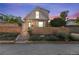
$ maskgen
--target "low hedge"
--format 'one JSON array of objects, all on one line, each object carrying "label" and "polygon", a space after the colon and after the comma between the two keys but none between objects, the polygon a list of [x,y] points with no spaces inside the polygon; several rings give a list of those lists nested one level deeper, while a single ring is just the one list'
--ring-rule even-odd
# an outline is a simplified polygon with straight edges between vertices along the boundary
[{"label": "low hedge", "polygon": [[0,40],[15,40],[16,36],[17,38],[18,33],[6,33],[2,32],[4,33],[0,32]]},{"label": "low hedge", "polygon": [[69,38],[70,38],[70,41],[79,41],[79,35],[72,34],[74,35],[71,34]]},{"label": "low hedge", "polygon": [[58,33],[57,33],[49,35],[44,35],[40,34],[36,35],[31,35],[29,39],[31,41],[79,41],[79,35],[78,34],[76,35],[77,34],[67,33],[60,32]]},{"label": "low hedge", "polygon": [[60,33],[55,33],[54,35],[59,38],[60,38],[61,41],[61,39],[65,41],[69,41],[70,39],[69,40],[70,34],[71,33],[67,33],[59,32]]},{"label": "low hedge", "polygon": [[31,35],[29,39],[31,41],[68,41],[69,39],[69,34],[61,33],[55,33],[57,34],[45,35],[40,34],[42,35],[39,34],[37,35]]}]

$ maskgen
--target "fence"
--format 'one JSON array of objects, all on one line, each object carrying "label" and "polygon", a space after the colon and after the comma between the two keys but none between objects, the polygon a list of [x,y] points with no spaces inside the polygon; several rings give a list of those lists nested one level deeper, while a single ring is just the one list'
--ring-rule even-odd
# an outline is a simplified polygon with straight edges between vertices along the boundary
[{"label": "fence", "polygon": [[79,33],[79,25],[67,25],[69,26],[65,26],[70,29],[70,32],[75,33]]},{"label": "fence", "polygon": [[19,24],[17,24],[5,23],[0,23],[0,32],[13,32],[16,33],[14,32],[19,33],[21,32],[21,27],[17,25]]},{"label": "fence", "polygon": [[32,34],[53,34],[59,32],[64,32],[68,33],[69,31],[69,29],[65,27],[50,27],[38,28],[37,27],[32,29]]}]

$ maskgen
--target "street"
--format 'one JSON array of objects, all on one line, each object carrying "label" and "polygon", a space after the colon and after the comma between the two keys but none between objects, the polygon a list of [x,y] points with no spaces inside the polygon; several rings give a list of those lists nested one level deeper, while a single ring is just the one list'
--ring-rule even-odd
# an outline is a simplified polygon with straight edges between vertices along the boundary
[{"label": "street", "polygon": [[79,44],[0,44],[0,55],[72,55],[77,54],[78,56],[79,52]]}]

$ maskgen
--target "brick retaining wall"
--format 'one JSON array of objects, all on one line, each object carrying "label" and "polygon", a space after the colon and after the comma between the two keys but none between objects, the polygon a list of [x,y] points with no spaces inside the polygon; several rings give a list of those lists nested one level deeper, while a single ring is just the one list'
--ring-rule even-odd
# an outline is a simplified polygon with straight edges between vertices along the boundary
[{"label": "brick retaining wall", "polygon": [[32,29],[32,34],[52,34],[58,32],[64,32],[68,33],[69,31],[69,29],[65,27],[50,27],[38,28],[37,27]]},{"label": "brick retaining wall", "polygon": [[65,26],[70,29],[70,32],[75,33],[79,33],[79,25],[68,25],[70,26]]},{"label": "brick retaining wall", "polygon": [[20,33],[21,32],[21,28],[22,27],[18,26],[18,24],[5,23],[0,23],[0,32],[13,32]]}]

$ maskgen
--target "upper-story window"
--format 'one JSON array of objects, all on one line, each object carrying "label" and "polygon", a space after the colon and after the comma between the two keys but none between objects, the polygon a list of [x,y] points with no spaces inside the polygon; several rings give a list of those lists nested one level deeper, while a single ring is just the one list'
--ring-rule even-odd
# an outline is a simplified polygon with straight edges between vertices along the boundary
[{"label": "upper-story window", "polygon": [[38,18],[39,20],[39,11],[37,11],[35,12],[36,16],[35,14],[37,20]]}]

